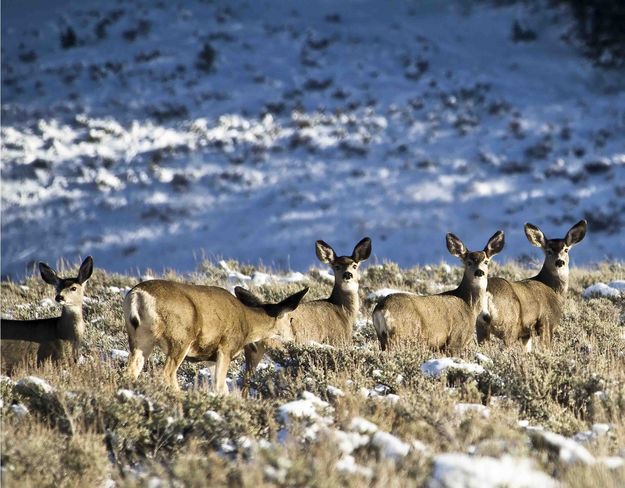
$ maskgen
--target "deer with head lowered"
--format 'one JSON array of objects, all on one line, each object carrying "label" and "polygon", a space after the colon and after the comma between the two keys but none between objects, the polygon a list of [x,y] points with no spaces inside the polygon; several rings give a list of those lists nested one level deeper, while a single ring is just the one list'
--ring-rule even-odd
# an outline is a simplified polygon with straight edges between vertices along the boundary
[{"label": "deer with head lowered", "polygon": [[[360,263],[369,258],[372,249],[370,238],[366,237],[357,243],[350,256],[338,256],[331,246],[322,240],[316,241],[316,255],[321,262],[332,267],[334,274],[334,286],[329,298],[305,302],[292,314],[291,323],[292,339],[299,343],[316,342],[334,345],[351,345],[353,327],[359,311],[359,271]],[[264,354],[266,345],[262,342],[247,346],[245,350],[246,360],[246,369],[248,373],[254,370]]]},{"label": "deer with head lowered", "polygon": [[487,290],[489,299],[488,312],[477,318],[476,329],[479,342],[488,339],[491,334],[503,340],[507,346],[520,340],[528,352],[532,350],[532,336],[538,335],[546,347],[552,343],[554,329],[560,322],[564,298],[568,290],[569,274],[569,250],[583,239],[587,230],[587,222],[583,220],[572,226],[563,239],[547,239],[542,231],[533,224],[526,223],[524,228],[526,236],[530,243],[542,249],[545,255],[542,268],[536,276],[525,280],[513,282],[497,277],[489,278]]},{"label": "deer with head lowered", "polygon": [[373,313],[373,323],[382,350],[388,350],[391,345],[395,346],[402,340],[422,338],[430,348],[449,351],[453,353],[463,349],[474,336],[476,318],[484,310],[489,262],[497,254],[504,248],[504,232],[498,231],[490,239],[482,251],[469,251],[458,237],[450,233],[446,237],[448,252],[461,259],[464,265],[464,273],[461,283],[457,288],[437,295],[421,296],[405,293],[399,293],[386,296],[376,306]]},{"label": "deer with head lowered", "polygon": [[84,260],[79,269],[78,276],[71,278],[62,278],[58,276],[57,272],[45,263],[39,263],[39,268],[42,279],[47,283],[55,287],[56,294],[55,300],[62,305],[62,312],[60,316],[46,319],[22,320],[14,320],[2,319],[0,326],[0,334],[2,341],[2,361],[8,369],[12,369],[19,363],[27,360],[36,353],[38,365],[48,359],[55,361],[67,360],[76,361],[79,357],[85,330],[82,310],[85,286],[93,271],[93,260],[91,255]]},{"label": "deer with head lowered", "polygon": [[265,304],[245,289],[237,287],[235,296],[225,289],[213,286],[202,286],[163,280],[150,280],[138,284],[125,297],[123,307],[131,354],[128,365],[128,372],[133,379],[137,378],[156,344],[165,352],[164,381],[173,388],[179,390],[176,374],[180,365],[185,358],[191,361],[207,361],[215,363],[213,381],[214,390],[220,394],[227,394],[226,375],[231,360],[240,353],[247,344],[287,333],[290,325],[289,313],[295,310],[308,289],[306,288],[276,304]]}]

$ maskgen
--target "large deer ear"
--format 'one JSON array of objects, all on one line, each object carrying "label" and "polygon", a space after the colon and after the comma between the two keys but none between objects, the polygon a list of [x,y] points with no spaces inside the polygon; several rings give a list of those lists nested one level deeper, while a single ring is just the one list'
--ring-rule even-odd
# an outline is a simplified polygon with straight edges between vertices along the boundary
[{"label": "large deer ear", "polygon": [[259,307],[263,306],[263,302],[259,298],[249,291],[244,288],[237,286],[234,290],[236,296],[239,300],[241,302],[245,305],[249,307]]},{"label": "large deer ear", "polygon": [[39,268],[42,279],[47,283],[54,286],[58,284],[59,280],[56,271],[46,264],[42,262],[39,262]]},{"label": "large deer ear", "polygon": [[446,242],[448,250],[451,254],[462,259],[467,255],[467,249],[460,239],[452,233],[448,233],[446,236]]},{"label": "large deer ear", "polygon": [[296,309],[307,292],[308,292],[309,288],[305,288],[300,291],[288,297],[282,301],[277,304],[270,304],[265,306],[265,309],[270,316],[275,317],[280,317],[287,313],[292,311]]},{"label": "large deer ear", "polygon": [[77,280],[81,285],[85,282],[91,277],[93,270],[93,258],[89,255],[83,262],[80,267]]},{"label": "large deer ear", "polygon": [[499,230],[490,238],[484,250],[484,251],[489,258],[501,252],[504,247],[505,243],[505,237],[503,231]]},{"label": "large deer ear", "polygon": [[565,239],[566,244],[570,247],[578,243],[585,237],[587,229],[587,220],[582,220],[574,225],[567,233]]},{"label": "large deer ear", "polygon": [[546,245],[546,240],[545,236],[541,230],[536,226],[530,223],[526,223],[524,227],[525,233],[528,240],[533,246],[539,247],[544,249]]},{"label": "large deer ear", "polygon": [[371,253],[372,248],[371,243],[371,238],[365,237],[356,245],[353,251],[352,255],[352,259],[357,262],[363,261],[369,258]]},{"label": "large deer ear", "polygon": [[336,254],[332,247],[322,240],[318,240],[316,243],[316,255],[320,261],[326,264],[332,264],[336,258]]}]

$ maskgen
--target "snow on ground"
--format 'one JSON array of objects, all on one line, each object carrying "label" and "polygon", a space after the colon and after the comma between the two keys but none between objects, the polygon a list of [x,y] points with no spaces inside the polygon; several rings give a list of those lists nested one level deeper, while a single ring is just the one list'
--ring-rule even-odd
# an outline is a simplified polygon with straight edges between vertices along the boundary
[{"label": "snow on ground", "polygon": [[[390,259],[404,266],[452,259],[445,249],[444,234],[452,230],[472,248],[481,247],[497,227],[506,230],[507,248],[499,259],[540,256],[527,242],[521,226],[528,220],[542,227],[549,237],[560,237],[582,216],[590,221],[590,233],[572,253],[573,264],[623,256],[625,245],[625,150],[623,139],[625,97],[623,73],[598,70],[561,37],[573,24],[563,7],[529,10],[521,4],[499,8],[456,1],[383,4],[375,1],[299,3],[285,9],[282,2],[179,3],[133,0],[118,6],[94,0],[80,2],[35,0],[2,4],[2,274],[21,275],[35,262],[93,254],[97,266],[115,271],[171,268],[189,272],[204,258],[228,258],[301,271],[316,262],[313,244],[320,237],[347,254],[364,234],[373,237],[373,262]],[[515,42],[510,34],[516,19],[537,31],[535,42]],[[77,44],[61,46],[61,35],[69,26],[76,32]]]},{"label": "snow on ground", "polygon": [[17,381],[16,385],[28,390],[32,391],[36,393],[40,396],[50,394],[54,392],[54,388],[45,380],[36,376],[28,376]]},{"label": "snow on ground", "polygon": [[538,439],[539,442],[545,444],[558,452],[560,461],[566,464],[573,464],[577,463],[588,464],[594,464],[596,461],[595,457],[584,447],[573,439],[568,438],[556,433],[539,429],[534,429],[528,428],[528,432],[533,439]]},{"label": "snow on ground", "polygon": [[499,458],[471,456],[459,453],[447,453],[435,456],[433,474],[427,485],[430,488],[499,488],[503,487],[514,488],[528,488],[539,487],[544,488],[560,486],[556,480],[539,470],[531,459],[517,458],[506,456]]},{"label": "snow on ground", "polygon": [[468,373],[481,374],[485,372],[484,367],[478,364],[466,362],[456,358],[446,358],[431,359],[423,363],[420,368],[422,373],[427,376],[438,377],[444,372],[449,369],[456,370],[461,370]]},{"label": "snow on ground", "polygon": [[607,297],[618,298],[625,294],[625,280],[617,280],[607,284],[599,282],[584,289],[582,296],[585,298],[600,297]]},{"label": "snow on ground", "polygon": [[455,411],[462,416],[470,414],[476,414],[486,418],[490,417],[490,409],[482,404],[470,403],[459,403],[455,405]]}]

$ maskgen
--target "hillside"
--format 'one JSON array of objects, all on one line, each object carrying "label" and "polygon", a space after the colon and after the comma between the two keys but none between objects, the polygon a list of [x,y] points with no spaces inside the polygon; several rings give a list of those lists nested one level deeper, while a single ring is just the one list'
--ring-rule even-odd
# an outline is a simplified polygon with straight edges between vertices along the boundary
[{"label": "hillside", "polygon": [[507,232],[507,258],[533,257],[521,230],[527,220],[555,235],[582,218],[588,219],[591,232],[575,257],[577,265],[624,257],[625,169],[623,71],[597,68],[576,44],[572,17],[566,7],[543,2],[455,2],[326,1],[285,6],[283,2],[131,2],[2,1],[2,276],[22,277],[32,263],[93,254],[101,267],[116,272],[170,268],[189,273],[204,259],[226,258],[283,269],[304,269],[314,262],[308,243],[321,238],[341,249],[369,234],[375,258],[410,266],[448,259],[443,246],[431,244],[450,230],[466,240],[502,229]]}]

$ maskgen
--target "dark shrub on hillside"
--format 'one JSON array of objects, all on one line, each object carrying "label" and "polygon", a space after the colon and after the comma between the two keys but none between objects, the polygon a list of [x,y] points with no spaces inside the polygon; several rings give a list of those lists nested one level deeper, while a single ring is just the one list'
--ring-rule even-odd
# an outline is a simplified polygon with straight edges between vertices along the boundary
[{"label": "dark shrub on hillside", "polygon": [[212,71],[213,67],[217,54],[215,50],[209,43],[205,43],[200,53],[199,53],[196,65],[197,68],[203,71],[208,72]]},{"label": "dark shrub on hillside", "polygon": [[608,58],[600,59],[601,64],[612,65],[621,65],[625,60],[625,2],[621,0],[561,0],[569,5],[577,21],[579,35],[588,47],[591,56],[600,58],[606,53],[612,53]]}]

